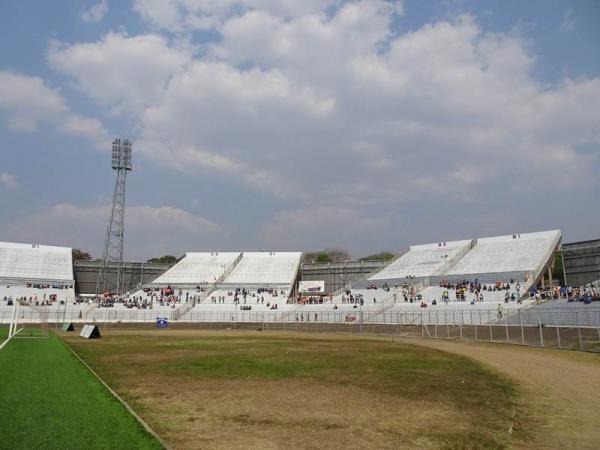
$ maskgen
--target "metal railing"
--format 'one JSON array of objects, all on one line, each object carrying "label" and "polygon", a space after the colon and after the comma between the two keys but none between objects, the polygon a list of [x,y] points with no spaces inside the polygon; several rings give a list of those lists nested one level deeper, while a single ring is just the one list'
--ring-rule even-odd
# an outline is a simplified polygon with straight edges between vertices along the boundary
[{"label": "metal railing", "polygon": [[[106,308],[96,308],[86,317],[81,315],[79,309],[48,308],[45,312],[38,308],[22,307],[19,312],[19,323],[24,324],[73,322],[78,323],[91,322],[102,323],[108,326],[125,326],[129,324],[152,324],[159,317],[169,319],[171,327],[273,329],[307,331],[363,333],[426,338],[470,340],[600,352],[600,307],[593,305],[569,307],[509,309],[500,314],[492,309],[449,308],[422,310],[386,310],[374,315],[372,311],[311,309],[309,305],[295,312],[274,310],[264,311],[245,311],[232,308],[232,311],[189,311],[184,320],[177,320],[173,310],[129,310]],[[12,311],[11,307],[0,308],[0,323],[9,323]]]}]

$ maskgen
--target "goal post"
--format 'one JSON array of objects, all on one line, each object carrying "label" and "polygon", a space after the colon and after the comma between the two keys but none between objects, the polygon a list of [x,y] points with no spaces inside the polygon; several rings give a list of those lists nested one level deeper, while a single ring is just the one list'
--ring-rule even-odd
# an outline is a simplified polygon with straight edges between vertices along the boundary
[{"label": "goal post", "polygon": [[11,311],[11,316],[9,324],[9,328],[8,339],[10,339],[18,332],[17,330],[18,322],[18,318],[20,310],[20,302],[16,299],[13,304],[13,307]]},{"label": "goal post", "polygon": [[[48,323],[49,307],[45,306],[42,307],[24,306],[17,300],[13,309],[13,314],[9,328],[9,339],[15,338],[49,337]],[[29,314],[26,318],[25,310]],[[24,327],[25,323],[29,326]]]}]

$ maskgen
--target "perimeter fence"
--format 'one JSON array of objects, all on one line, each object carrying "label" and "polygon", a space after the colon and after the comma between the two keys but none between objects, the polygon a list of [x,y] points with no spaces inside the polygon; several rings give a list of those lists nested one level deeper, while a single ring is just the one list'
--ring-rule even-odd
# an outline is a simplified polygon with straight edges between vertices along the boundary
[{"label": "perimeter fence", "polygon": [[[78,323],[100,323],[108,327],[154,327],[157,318],[167,318],[170,328],[279,330],[294,331],[337,332],[442,339],[494,342],[542,347],[600,352],[600,307],[593,305],[574,305],[559,307],[538,307],[504,310],[501,315],[494,309],[450,309],[366,311],[340,311],[312,310],[308,307],[284,311],[247,311],[241,310],[221,311],[191,311],[177,319],[176,310],[149,310],[97,308],[85,311],[77,309],[60,310],[56,308],[21,308],[18,321],[22,324],[46,323],[58,325],[65,322]],[[11,308],[2,308],[0,312],[0,323],[9,323]]]}]

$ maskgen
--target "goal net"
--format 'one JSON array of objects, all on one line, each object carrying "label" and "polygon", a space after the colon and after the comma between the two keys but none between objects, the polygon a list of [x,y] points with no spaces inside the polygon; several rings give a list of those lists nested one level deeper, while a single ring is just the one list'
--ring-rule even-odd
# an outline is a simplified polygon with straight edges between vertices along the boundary
[{"label": "goal net", "polygon": [[43,338],[49,336],[48,315],[49,317],[49,306],[30,306],[15,300],[9,327],[9,338]]}]

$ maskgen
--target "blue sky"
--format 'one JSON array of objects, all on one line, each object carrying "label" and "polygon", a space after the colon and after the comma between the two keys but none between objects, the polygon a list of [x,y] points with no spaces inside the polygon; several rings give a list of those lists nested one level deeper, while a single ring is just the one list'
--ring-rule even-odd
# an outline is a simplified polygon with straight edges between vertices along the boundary
[{"label": "blue sky", "polygon": [[381,250],[397,251],[415,243],[560,228],[566,242],[597,237],[600,154],[600,4],[596,1],[372,1],[165,0],[33,2],[8,0],[0,3],[0,144],[0,239],[79,247],[100,255],[113,185],[109,161],[110,141],[115,135],[133,139],[135,170],[128,179],[126,257],[141,260],[164,253],[180,254],[187,250],[312,250],[333,246],[348,249],[355,257]]}]

